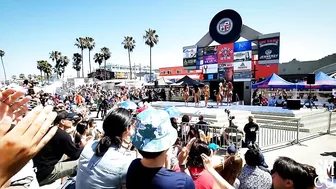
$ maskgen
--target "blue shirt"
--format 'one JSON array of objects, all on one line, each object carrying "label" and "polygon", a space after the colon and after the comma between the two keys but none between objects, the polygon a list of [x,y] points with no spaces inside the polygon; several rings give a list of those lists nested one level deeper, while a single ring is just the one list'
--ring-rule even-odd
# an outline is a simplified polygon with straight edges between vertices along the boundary
[{"label": "blue shirt", "polygon": [[144,167],[141,162],[141,159],[134,159],[129,168],[127,174],[126,181],[126,185],[127,189],[137,189],[141,188],[146,189],[195,189],[194,183],[190,176],[184,173],[180,172],[174,172],[162,167],[152,168]]},{"label": "blue shirt", "polygon": [[95,151],[98,141],[94,141],[94,142],[86,145],[79,159],[76,181],[76,188],[81,189],[109,189],[120,188],[126,184],[126,175],[128,168],[130,164],[135,158],[135,152],[126,150],[122,148],[110,147],[106,153],[101,157],[95,156]]}]

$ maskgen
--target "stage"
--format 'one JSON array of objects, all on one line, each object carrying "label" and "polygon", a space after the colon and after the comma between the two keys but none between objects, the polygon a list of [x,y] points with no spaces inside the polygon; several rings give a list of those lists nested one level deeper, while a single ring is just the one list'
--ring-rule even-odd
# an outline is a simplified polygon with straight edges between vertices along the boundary
[{"label": "stage", "polygon": [[[224,102],[222,106],[217,106],[217,102],[209,102],[207,108],[204,107],[204,103],[202,100],[199,107],[195,107],[195,103],[190,102],[187,107],[192,108],[201,109],[205,109],[214,110],[219,109],[224,111],[226,109],[231,110],[248,111],[252,113],[253,114],[264,114],[281,115],[285,115],[291,117],[295,117],[304,115],[309,114],[314,112],[315,113],[320,112],[325,110],[323,109],[312,109],[302,108],[299,110],[293,110],[285,109],[281,107],[260,106],[242,105],[229,105],[229,106],[225,103]],[[165,107],[169,106],[182,107],[186,107],[184,102],[161,101],[160,101],[155,101],[157,102],[152,102],[152,106],[155,107]],[[212,105],[212,108],[208,107]]]}]

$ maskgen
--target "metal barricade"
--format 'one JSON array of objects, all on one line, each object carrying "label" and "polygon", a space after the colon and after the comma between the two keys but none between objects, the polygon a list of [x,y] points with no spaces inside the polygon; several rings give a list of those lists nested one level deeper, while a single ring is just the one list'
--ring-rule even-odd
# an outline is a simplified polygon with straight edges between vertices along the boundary
[{"label": "metal barricade", "polygon": [[242,147],[242,143],[244,136],[244,132],[235,127],[228,127],[204,124],[184,123],[180,123],[178,131],[179,133],[179,137],[181,138],[184,143],[186,143],[193,137],[198,137],[205,142],[209,144],[214,143],[218,145],[221,149],[225,149],[229,146],[233,145],[238,149]]}]

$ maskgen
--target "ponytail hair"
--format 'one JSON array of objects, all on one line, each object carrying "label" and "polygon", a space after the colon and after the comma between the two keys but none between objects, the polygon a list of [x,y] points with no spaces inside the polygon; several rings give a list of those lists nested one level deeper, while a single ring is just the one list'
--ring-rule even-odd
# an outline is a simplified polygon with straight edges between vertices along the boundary
[{"label": "ponytail hair", "polygon": [[103,123],[104,136],[99,142],[95,150],[95,155],[98,156],[103,156],[111,146],[116,145],[119,149],[120,145],[121,147],[122,139],[121,137],[125,130],[126,131],[129,126],[133,124],[133,120],[131,112],[123,108],[119,108],[112,110],[106,117]]}]

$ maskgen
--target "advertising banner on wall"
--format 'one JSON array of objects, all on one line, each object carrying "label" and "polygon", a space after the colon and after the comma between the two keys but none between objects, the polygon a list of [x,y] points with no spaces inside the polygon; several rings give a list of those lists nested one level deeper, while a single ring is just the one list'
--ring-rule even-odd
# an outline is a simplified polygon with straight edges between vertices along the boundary
[{"label": "advertising banner on wall", "polygon": [[218,64],[218,79],[221,81],[225,80],[224,79],[229,82],[229,81],[231,82],[233,81],[233,77],[234,69],[233,64]]},{"label": "advertising banner on wall", "polygon": [[234,65],[234,69],[233,80],[236,81],[250,81],[251,79],[252,61],[243,61],[241,62],[235,62]]},{"label": "advertising banner on wall", "polygon": [[250,61],[252,61],[252,51],[250,50],[247,51],[235,52],[234,53],[234,62]]},{"label": "advertising banner on wall", "polygon": [[204,64],[216,64],[217,62],[217,55],[207,55],[209,56],[204,56],[203,58]]},{"label": "advertising banner on wall", "polygon": [[217,73],[218,71],[218,64],[206,64],[208,65],[203,65],[203,72],[204,74]]},{"label": "advertising banner on wall", "polygon": [[204,47],[203,52],[203,56],[213,55],[217,54],[217,46],[207,46],[209,47]]},{"label": "advertising banner on wall", "polygon": [[278,35],[277,37],[273,37],[261,39],[258,40],[258,63],[261,64],[272,64],[279,63],[279,56],[280,42],[280,38]]},{"label": "advertising banner on wall", "polygon": [[223,44],[218,46],[217,50],[218,58],[218,62],[219,64],[224,63],[229,63],[234,61],[234,50],[233,52],[234,45],[233,43],[229,43],[227,44]]},{"label": "advertising banner on wall", "polygon": [[204,76],[204,80],[206,81],[217,80],[218,78],[217,77],[217,73],[212,73],[210,74],[203,74]]},{"label": "advertising banner on wall", "polygon": [[252,51],[252,45],[251,41],[243,41],[241,42],[235,42],[234,45],[234,52],[241,52],[248,51]]},{"label": "advertising banner on wall", "polygon": [[198,46],[195,45],[191,46],[183,47],[183,66],[185,67],[196,66],[197,54],[197,47]]}]

